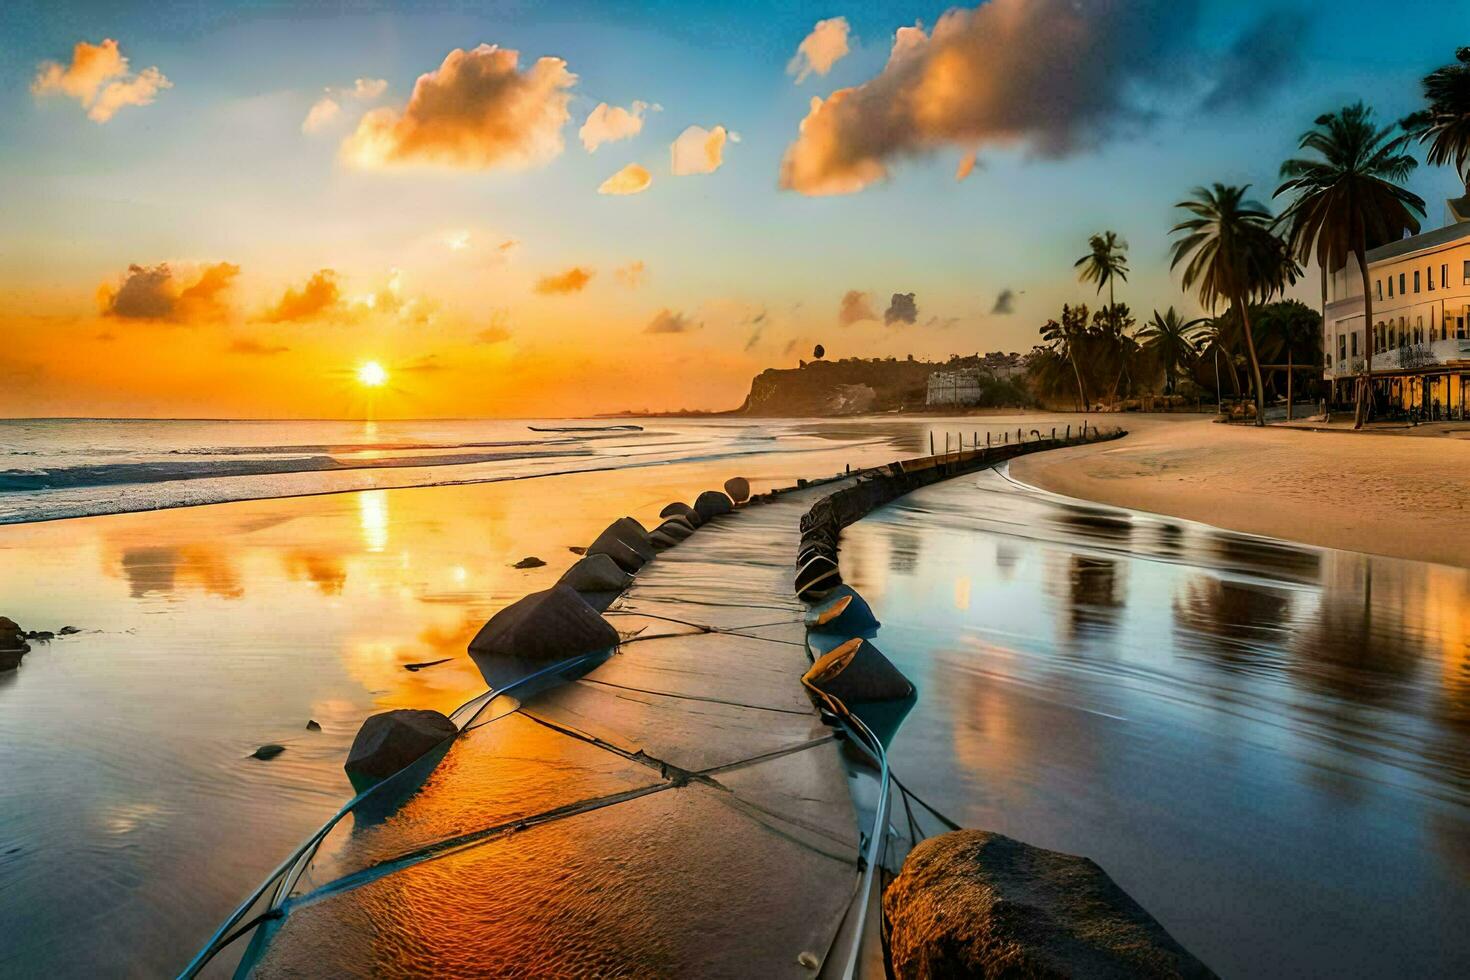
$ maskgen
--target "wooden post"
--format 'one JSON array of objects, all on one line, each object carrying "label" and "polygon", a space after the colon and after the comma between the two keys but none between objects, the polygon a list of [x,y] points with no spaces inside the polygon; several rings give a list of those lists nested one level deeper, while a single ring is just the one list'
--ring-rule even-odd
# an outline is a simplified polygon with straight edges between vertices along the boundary
[{"label": "wooden post", "polygon": [[1070,440],[1071,436],[1070,435],[1070,423],[1066,427],[1066,440]]},{"label": "wooden post", "polygon": [[934,437],[931,429],[929,433],[929,443],[930,453],[931,457],[935,455],[934,450]]},{"label": "wooden post", "polygon": [[1287,401],[1286,420],[1289,422],[1293,420],[1293,373],[1292,351],[1288,347],[1287,384]]}]

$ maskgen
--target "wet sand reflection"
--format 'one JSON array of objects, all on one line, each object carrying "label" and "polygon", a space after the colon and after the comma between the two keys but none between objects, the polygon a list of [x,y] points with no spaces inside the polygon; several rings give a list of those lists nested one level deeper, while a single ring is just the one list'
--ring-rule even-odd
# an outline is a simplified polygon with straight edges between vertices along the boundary
[{"label": "wet sand reflection", "polygon": [[[844,577],[872,603],[884,626],[875,642],[920,685],[920,703],[891,750],[897,773],[961,822],[1093,857],[1222,975],[1468,973],[1470,953],[1457,938],[1470,908],[1470,739],[1470,573],[1459,569],[1313,549],[1029,492],[992,473],[922,490],[844,532]],[[922,562],[893,561],[894,553],[922,554]]]}]

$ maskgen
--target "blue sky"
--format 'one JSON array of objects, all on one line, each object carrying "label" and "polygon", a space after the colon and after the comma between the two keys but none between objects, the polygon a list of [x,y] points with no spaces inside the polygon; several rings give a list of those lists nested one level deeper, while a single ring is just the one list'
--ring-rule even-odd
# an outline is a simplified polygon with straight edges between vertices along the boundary
[{"label": "blue sky", "polygon": [[[1062,302],[1092,299],[1070,269],[1091,233],[1111,227],[1131,243],[1132,278],[1118,296],[1143,314],[1172,303],[1193,308],[1168,275],[1166,253],[1173,204],[1201,181],[1249,182],[1268,198],[1278,164],[1316,114],[1364,97],[1389,121],[1416,107],[1418,78],[1470,41],[1470,3],[1334,3],[1330,20],[1303,4],[1202,3],[1188,31],[1146,50],[1161,60],[1104,140],[1052,160],[1024,140],[975,143],[981,166],[962,183],[953,174],[968,145],[943,139],[899,147],[886,161],[889,176],[855,193],[818,198],[778,186],[782,162],[814,97],[870,81],[883,72],[897,28],[919,23],[932,30],[945,5],[860,3],[337,4],[315,12],[288,4],[9,4],[0,16],[0,174],[8,201],[0,213],[0,288],[34,361],[52,344],[127,331],[156,347],[160,334],[143,323],[96,323],[98,284],[120,282],[130,264],[230,262],[239,265],[231,314],[210,329],[279,346],[315,365],[381,343],[398,359],[452,359],[494,316],[514,325],[499,364],[538,379],[600,373],[613,355],[656,360],[670,371],[709,371],[709,383],[669,385],[665,405],[737,401],[751,372],[824,343],[832,356],[1027,349]],[[403,108],[419,75],[438,69],[450,51],[485,43],[518,50],[522,71],[544,55],[563,59],[573,75],[562,152],[533,168],[419,168],[366,171],[343,165],[340,146],[370,107]],[[432,326],[366,322],[330,335],[311,325],[263,324],[258,311],[319,268],[366,292],[396,268],[439,309]],[[134,72],[155,64],[173,86],[98,125],[73,99],[30,91],[42,61],[67,62],[74,44],[115,38]],[[1252,28],[1272,33],[1282,52],[1256,74],[1281,76],[1223,111],[1199,110],[1234,41]],[[796,84],[785,65],[818,20],[842,16],[849,22],[852,51],[829,71]],[[671,176],[668,147],[691,124],[736,133],[715,173]],[[597,103],[628,107],[635,99],[655,104],[638,135],[585,152],[576,130]],[[480,244],[515,240],[513,260],[457,272],[425,251],[424,242],[462,227]],[[892,292],[915,293],[920,314],[915,324],[838,326],[837,305],[847,290],[868,291],[880,316]],[[302,133],[302,120],[315,100],[360,78],[386,80],[387,92],[369,107],[342,97],[343,116],[326,132]],[[1456,183],[1448,172],[1422,168],[1410,185],[1430,203],[1427,226],[1435,226]],[[533,292],[537,279],[575,265],[597,273],[581,295],[551,298]],[[596,194],[600,182],[630,162],[649,169],[653,185],[630,198]],[[645,337],[642,326],[663,309],[702,325],[682,337]],[[636,260],[647,272],[637,289],[617,289],[612,271]],[[1012,315],[989,313],[1003,289],[1017,293]],[[1062,87],[1079,67],[1060,61],[1047,67]],[[574,405],[572,381],[547,407]]]}]

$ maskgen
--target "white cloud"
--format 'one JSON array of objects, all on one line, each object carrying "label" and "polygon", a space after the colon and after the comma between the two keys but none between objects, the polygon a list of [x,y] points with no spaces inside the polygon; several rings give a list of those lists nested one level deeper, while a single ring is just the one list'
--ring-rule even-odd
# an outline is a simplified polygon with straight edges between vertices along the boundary
[{"label": "white cloud", "polygon": [[726,128],[718,125],[708,130],[696,125],[691,125],[683,131],[671,146],[672,160],[671,168],[674,175],[691,175],[711,173],[719,168],[723,161],[723,149],[727,139]]},{"label": "white cloud", "polygon": [[598,193],[605,195],[629,195],[641,193],[651,185],[651,175],[647,169],[635,163],[630,163],[607,179],[599,186]]},{"label": "white cloud", "polygon": [[334,99],[329,96],[324,96],[312,105],[301,127],[302,131],[307,133],[316,132],[331,122],[340,113],[340,104]]},{"label": "white cloud", "polygon": [[788,74],[796,75],[796,83],[800,84],[811,74],[826,76],[836,62],[848,54],[850,50],[848,42],[850,27],[844,16],[818,21],[811,32],[801,43],[787,67]]},{"label": "white cloud", "polygon": [[650,108],[648,103],[635,100],[630,109],[599,103],[587,117],[578,134],[586,150],[591,154],[601,144],[630,138],[642,130],[644,113]]}]

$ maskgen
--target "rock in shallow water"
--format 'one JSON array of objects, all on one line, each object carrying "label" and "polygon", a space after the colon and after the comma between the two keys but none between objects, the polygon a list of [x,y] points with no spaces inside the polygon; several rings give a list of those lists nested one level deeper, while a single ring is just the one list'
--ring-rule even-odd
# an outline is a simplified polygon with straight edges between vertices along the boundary
[{"label": "rock in shallow water", "polygon": [[517,569],[527,569],[541,567],[545,566],[546,562],[535,556],[528,556],[515,563],[513,567]]},{"label": "rock in shallow water", "polygon": [[734,477],[724,482],[724,490],[733,502],[737,504],[745,502],[750,496],[750,486],[748,480],[742,477]]},{"label": "rock in shallow water", "polygon": [[552,662],[616,646],[619,638],[616,630],[573,589],[559,583],[550,589],[528,595],[495,614],[480,630],[468,646],[471,654],[512,657],[537,662]]},{"label": "rock in shallow water", "polygon": [[672,502],[664,507],[658,515],[663,518],[681,517],[687,520],[693,527],[697,527],[702,520],[698,512],[688,505],[682,502]]},{"label": "rock in shallow water", "polygon": [[355,786],[361,788],[364,784],[384,779],[403,769],[457,733],[457,728],[451,720],[437,711],[413,709],[397,709],[373,715],[365,720],[354,741],[344,768]]},{"label": "rock in shallow water", "polygon": [[269,743],[259,747],[252,753],[251,757],[255,759],[264,760],[268,760],[274,758],[285,751],[285,747],[279,744],[273,743]]},{"label": "rock in shallow water", "polygon": [[732,501],[724,492],[712,490],[708,490],[701,493],[696,500],[693,508],[703,522],[707,522],[715,517],[730,513],[733,509]]},{"label": "rock in shallow water", "polygon": [[1058,978],[1214,978],[1213,972],[1170,937],[1166,930],[1089,859],[1036,847],[1001,835],[977,830],[960,830],[924,841],[911,852],[898,876],[884,893],[883,907],[890,926],[890,954],[895,978],[981,977]]},{"label": "rock in shallow water", "polygon": [[0,615],[0,671],[15,669],[20,664],[21,658],[31,649],[25,640],[24,631],[12,620]]},{"label": "rock in shallow water", "polygon": [[607,554],[587,555],[569,568],[558,582],[580,593],[622,592],[632,581],[632,576],[625,571]]}]

